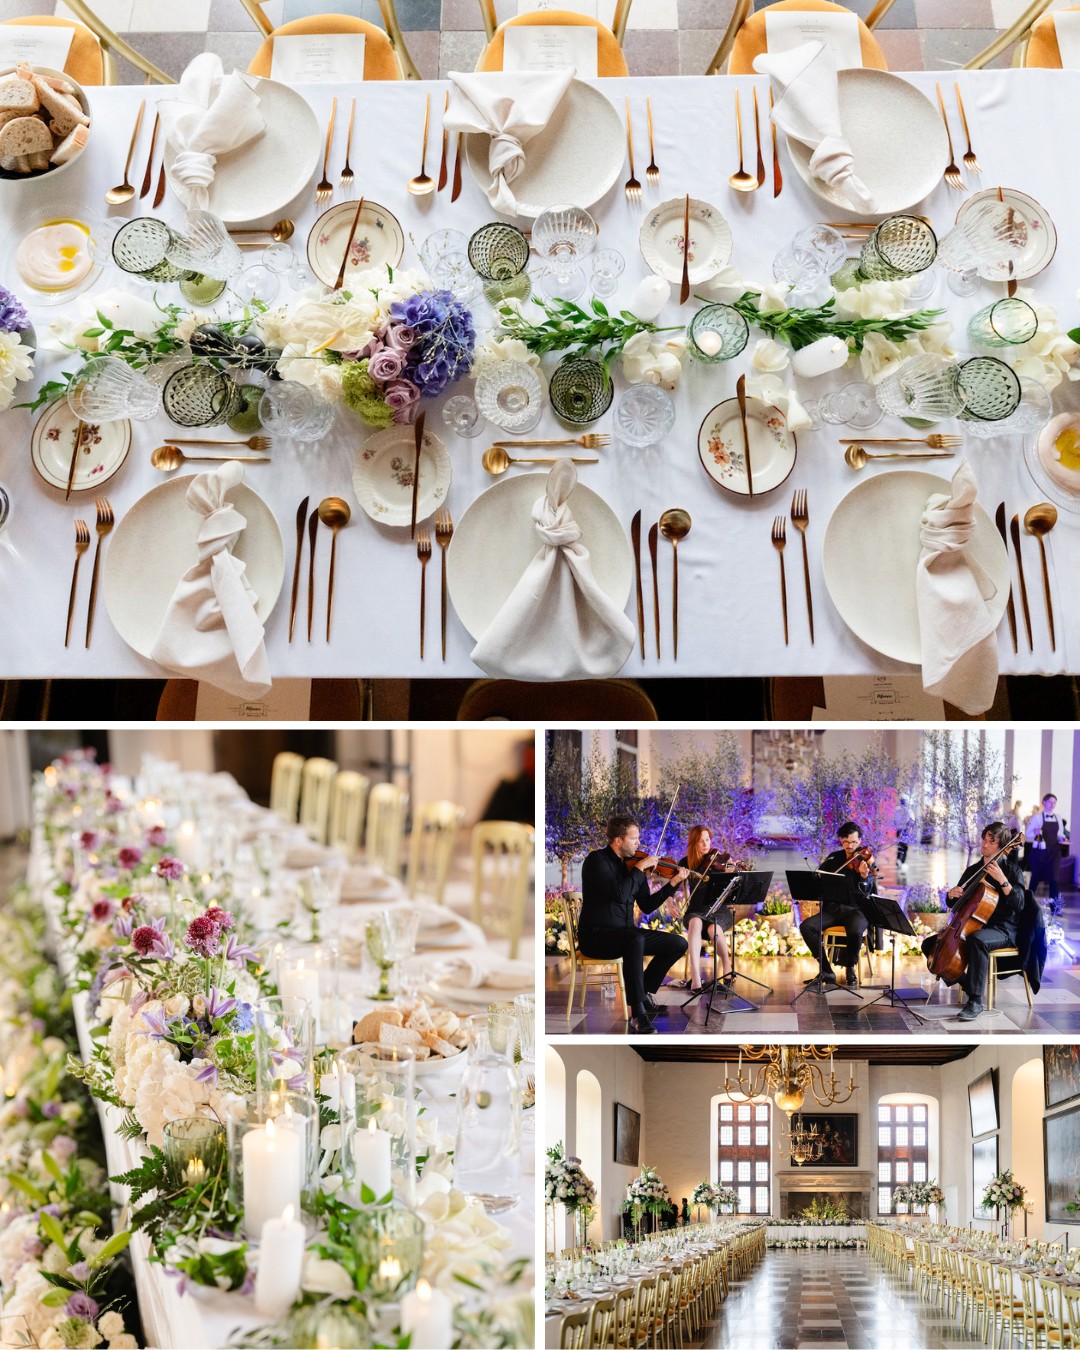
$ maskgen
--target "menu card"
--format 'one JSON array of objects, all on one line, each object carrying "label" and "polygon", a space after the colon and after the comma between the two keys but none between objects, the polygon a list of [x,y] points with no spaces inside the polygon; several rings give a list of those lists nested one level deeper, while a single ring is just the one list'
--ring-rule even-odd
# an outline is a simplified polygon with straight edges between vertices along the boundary
[{"label": "menu card", "polygon": [[579,78],[595,78],[598,74],[598,31],[595,27],[514,25],[504,29],[503,71],[528,70],[555,70],[573,67]]},{"label": "menu card", "polygon": [[199,681],[195,717],[197,721],[249,720],[266,722],[295,720],[306,721],[310,718],[311,679],[284,679],[274,681],[270,691],[263,699],[243,699],[215,687],[204,681]]},{"label": "menu card", "polygon": [[771,53],[787,51],[811,41],[820,41],[832,47],[837,53],[839,68],[859,67],[863,65],[858,18],[852,13],[840,13],[766,10],[765,15],[767,50]]},{"label": "menu card", "polygon": [[518,0],[517,12],[519,16],[527,13],[546,10],[558,10],[574,13],[595,19],[598,18],[598,0]]},{"label": "menu card", "polygon": [[1080,69],[1080,12],[1061,11],[1052,15],[1058,43],[1062,68]]},{"label": "menu card", "polygon": [[61,26],[48,26],[0,24],[0,65],[5,67],[23,61],[32,65],[43,66],[59,71],[63,71],[74,35],[74,29]]},{"label": "menu card", "polygon": [[925,694],[919,676],[886,675],[882,676],[824,677],[825,709],[813,708],[813,721],[939,721],[945,718],[943,699]]},{"label": "menu card", "polygon": [[291,85],[301,83],[351,83],[363,77],[366,38],[364,34],[306,34],[274,37],[270,78]]}]

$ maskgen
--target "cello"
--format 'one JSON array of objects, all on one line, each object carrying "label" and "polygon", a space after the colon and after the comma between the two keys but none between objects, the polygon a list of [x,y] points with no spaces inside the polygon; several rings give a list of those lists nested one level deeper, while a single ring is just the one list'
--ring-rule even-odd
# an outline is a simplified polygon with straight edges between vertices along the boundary
[{"label": "cello", "polygon": [[963,893],[957,900],[949,920],[938,935],[934,949],[927,959],[929,971],[948,985],[958,984],[968,969],[967,939],[990,920],[998,904],[999,895],[985,875],[987,868],[1023,843],[1023,832],[1015,831],[995,854],[986,859],[964,886]]}]

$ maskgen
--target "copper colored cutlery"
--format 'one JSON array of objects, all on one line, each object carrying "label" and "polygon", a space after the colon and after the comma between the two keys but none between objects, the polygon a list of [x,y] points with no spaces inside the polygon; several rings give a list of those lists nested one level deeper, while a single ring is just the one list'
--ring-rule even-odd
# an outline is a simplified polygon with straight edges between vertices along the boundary
[{"label": "copper colored cutlery", "polygon": [[288,636],[288,641],[292,643],[294,631],[298,598],[304,538],[304,529],[307,519],[309,497],[305,496],[299,505],[296,517],[296,548],[291,593]]},{"label": "copper colored cutlery", "polygon": [[337,106],[336,95],[332,100],[325,145],[322,177],[316,187],[315,196],[316,205],[323,207],[329,204],[334,190],[328,176],[329,158],[333,140]]},{"label": "copper colored cutlery", "polygon": [[764,186],[766,175],[762,146],[758,97],[756,84],[753,89],[753,106],[756,142],[756,185],[758,189]]},{"label": "copper colored cutlery", "polygon": [[[1011,578],[1006,609],[1010,632],[1012,647],[1014,654],[1018,652],[1017,627],[1015,605]],[[995,515],[995,523],[1007,555],[1008,555],[1008,538],[1006,524],[1006,507],[1003,500],[998,506]]]},{"label": "copper colored cutlery", "polygon": [[651,104],[651,98],[647,97],[646,102],[647,119],[649,138],[650,162],[646,170],[646,180],[651,187],[658,187],[660,182],[660,170],[655,161],[653,118]]},{"label": "copper colored cutlery", "polygon": [[440,166],[437,184],[437,191],[441,192],[446,185],[448,178],[448,145],[449,133],[445,123],[445,117],[448,110],[449,100],[449,90],[445,94],[444,111],[444,122],[442,136]]},{"label": "copper colored cutlery", "polygon": [[457,139],[451,198],[452,203],[458,199],[462,186],[462,168],[461,164],[462,154],[463,133],[458,132]]},{"label": "copper colored cutlery", "polygon": [[[139,194],[140,201],[148,195],[152,181],[152,171],[156,144],[160,121],[160,113],[156,112],[153,125],[150,146],[143,179]],[[161,164],[163,171],[164,163]]]},{"label": "copper colored cutlery", "polygon": [[1029,604],[1022,558],[1019,524],[1019,516],[1014,514],[1010,523],[1010,534],[1016,558],[1022,608],[1029,650],[1033,652],[1033,639]]},{"label": "copper colored cutlery", "polygon": [[774,96],[770,87],[769,99],[771,140],[773,169],[773,195],[774,199],[778,197],[782,191],[783,181],[778,154],[777,137],[777,126],[770,116],[774,105]]},{"label": "copper colored cutlery", "polygon": [[[679,595],[678,586],[678,544],[691,530],[690,514],[680,508],[670,508],[662,513],[658,521],[649,528],[647,539],[651,566],[655,645],[657,660],[661,658],[661,626],[658,551],[658,542],[661,534],[673,544],[672,602],[673,650],[677,660]],[[645,660],[645,612],[641,552],[641,510],[632,517],[630,532],[634,559],[637,624],[641,659]]]},{"label": "copper colored cutlery", "polygon": [[69,646],[77,589],[77,582],[81,560],[84,553],[88,550],[90,543],[90,536],[89,529],[85,521],[80,519],[75,521],[75,559],[70,590],[65,637],[65,647]]},{"label": "copper colored cutlery", "polygon": [[441,551],[441,647],[442,661],[446,660],[447,602],[448,596],[447,587],[446,552],[453,535],[453,522],[449,510],[444,507],[438,509],[435,519],[435,537]]},{"label": "copper colored cutlery", "polygon": [[946,131],[949,157],[949,162],[944,171],[943,179],[950,188],[963,192],[967,190],[960,171],[955,159],[951,131],[945,109],[941,86],[938,82],[936,89],[940,114]]},{"label": "copper colored cutlery", "polygon": [[633,205],[640,205],[642,198],[642,189],[640,181],[635,177],[632,125],[629,100],[628,96],[625,100],[626,129],[629,166],[629,177],[624,186],[624,193],[628,202]]},{"label": "copper colored cutlery", "polygon": [[658,547],[659,527],[658,523],[653,523],[648,533],[648,543],[652,572],[655,636],[656,651],[657,659],[661,657],[660,616],[658,569]]},{"label": "copper colored cutlery", "polygon": [[95,549],[87,617],[85,644],[86,648],[90,646],[96,607],[97,591],[101,551],[103,540],[112,530],[114,523],[114,515],[112,507],[107,498],[101,497],[95,502],[97,517],[96,521],[97,543]]},{"label": "copper colored cutlery", "polygon": [[424,652],[426,617],[426,568],[431,556],[432,548],[430,531],[425,528],[417,531],[417,554],[421,569],[420,602],[419,628],[420,632],[420,660],[424,659]]},{"label": "copper colored cutlery", "polygon": [[784,558],[783,554],[786,543],[786,516],[780,515],[774,518],[772,526],[771,536],[772,544],[777,551],[779,558],[783,623],[785,645],[789,644],[789,634],[786,577]]},{"label": "copper colored cutlery", "polygon": [[982,171],[972,147],[970,132],[959,84],[957,81],[954,85],[957,103],[967,144],[967,148],[962,158],[964,164],[969,172],[976,175],[981,174]]},{"label": "copper colored cutlery", "polygon": [[309,550],[307,624],[307,641],[312,642],[312,632],[314,608],[315,576],[315,557],[319,517],[317,508],[312,510],[308,522]]},{"label": "copper colored cutlery", "polygon": [[636,596],[636,610],[641,660],[645,660],[645,637],[643,593],[641,563],[641,510],[639,509],[632,518],[631,525],[631,539],[634,556]]},{"label": "copper colored cutlery", "polygon": [[346,195],[350,193],[355,176],[350,163],[352,139],[353,135],[356,105],[355,97],[351,99],[344,166],[339,181],[339,186]]},{"label": "copper colored cutlery", "polygon": [[810,637],[811,644],[814,644],[814,622],[811,583],[806,536],[806,532],[809,522],[807,489],[796,489],[793,495],[791,510],[792,525],[799,531],[801,537],[805,587]]}]

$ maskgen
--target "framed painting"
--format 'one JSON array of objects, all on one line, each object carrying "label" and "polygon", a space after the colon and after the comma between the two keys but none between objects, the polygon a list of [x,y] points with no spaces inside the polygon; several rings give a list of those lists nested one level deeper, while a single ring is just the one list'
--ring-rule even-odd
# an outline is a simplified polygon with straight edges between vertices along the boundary
[{"label": "framed painting", "polygon": [[614,1162],[636,1167],[639,1162],[640,1136],[641,1117],[639,1113],[616,1101],[614,1108],[615,1115]]},{"label": "framed painting", "polygon": [[[821,1158],[805,1162],[802,1166],[815,1168],[838,1167],[856,1167],[858,1163],[858,1116],[854,1113],[815,1113],[799,1112],[795,1118],[804,1131],[816,1130],[822,1145]],[[792,1166],[800,1166],[792,1159]]]},{"label": "framed painting", "polygon": [[969,1111],[972,1137],[976,1138],[998,1129],[999,1125],[995,1071],[990,1069],[968,1084]]},{"label": "framed painting", "polygon": [[1042,1046],[1043,1058],[1045,1105],[1048,1109],[1066,1102],[1080,1095],[1080,1044],[1056,1043]]}]

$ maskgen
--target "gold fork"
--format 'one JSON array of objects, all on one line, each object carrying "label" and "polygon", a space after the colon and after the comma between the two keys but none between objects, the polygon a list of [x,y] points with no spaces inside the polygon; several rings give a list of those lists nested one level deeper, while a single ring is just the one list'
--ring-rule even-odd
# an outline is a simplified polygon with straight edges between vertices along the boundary
[{"label": "gold fork", "polygon": [[641,183],[635,178],[631,115],[628,96],[625,101],[627,140],[630,175],[624,187],[624,193],[629,203],[640,204],[642,197]]},{"label": "gold fork", "polygon": [[346,195],[350,194],[354,178],[354,173],[351,167],[350,160],[356,104],[356,100],[354,96],[350,103],[350,108],[347,137],[345,162],[338,185]]},{"label": "gold fork", "polygon": [[88,526],[84,520],[75,520],[75,559],[69,599],[65,639],[65,647],[69,646],[77,588],[77,580],[82,556],[90,546],[90,535]]},{"label": "gold fork", "polygon": [[970,173],[979,175],[982,171],[972,147],[970,132],[959,84],[954,84],[957,102],[967,143],[967,149],[963,157],[963,163]]},{"label": "gold fork", "polygon": [[794,491],[791,510],[792,525],[800,532],[801,539],[804,569],[804,579],[808,614],[810,638],[812,645],[814,641],[814,625],[811,583],[806,536],[806,530],[809,522],[807,490],[802,489]]},{"label": "gold fork", "polygon": [[417,554],[421,567],[420,608],[420,660],[424,657],[426,598],[426,567],[431,555],[432,549],[430,532],[426,529],[420,529],[417,533]]},{"label": "gold fork", "polygon": [[959,447],[963,443],[963,439],[960,435],[933,433],[924,438],[867,438],[863,437],[855,438],[841,438],[839,444],[844,445],[858,444],[863,445],[896,445],[901,444],[926,445],[933,449],[950,449]]},{"label": "gold fork", "polygon": [[322,180],[318,183],[315,194],[316,205],[323,206],[329,203],[333,194],[333,187],[328,177],[328,166],[334,131],[337,103],[337,97],[333,96],[325,146]]},{"label": "gold fork", "polygon": [[578,446],[588,449],[599,449],[610,445],[611,435],[602,433],[586,433],[579,437],[562,439],[537,439],[499,440],[494,443],[508,448],[546,446]]},{"label": "gold fork", "polygon": [[89,649],[95,612],[101,548],[104,537],[110,533],[114,524],[113,510],[107,498],[97,498],[95,505],[97,514],[96,524],[97,542],[92,573],[91,588],[88,607],[85,647]]},{"label": "gold fork", "polygon": [[950,188],[960,191],[967,191],[966,186],[963,181],[959,168],[956,163],[950,129],[945,109],[941,85],[937,82],[936,89],[940,113],[946,130],[949,158],[949,162],[943,174],[944,180]]},{"label": "gold fork", "polygon": [[786,542],[786,516],[781,515],[774,518],[771,535],[773,546],[777,549],[779,556],[782,606],[785,644],[789,645],[786,577],[783,553]]},{"label": "gold fork", "polygon": [[658,186],[660,181],[660,172],[655,160],[654,139],[653,118],[651,106],[651,98],[647,97],[646,101],[650,156],[650,162],[646,170],[646,181],[653,187]]},{"label": "gold fork", "polygon": [[446,660],[447,598],[446,551],[453,534],[453,524],[450,512],[445,508],[438,508],[435,519],[435,538],[441,550],[441,637],[442,659]]},{"label": "gold fork", "polygon": [[202,446],[207,445],[224,445],[236,447],[245,446],[254,451],[261,452],[270,451],[272,440],[270,435],[254,435],[245,440],[225,439],[196,439],[169,437],[169,444]]}]

